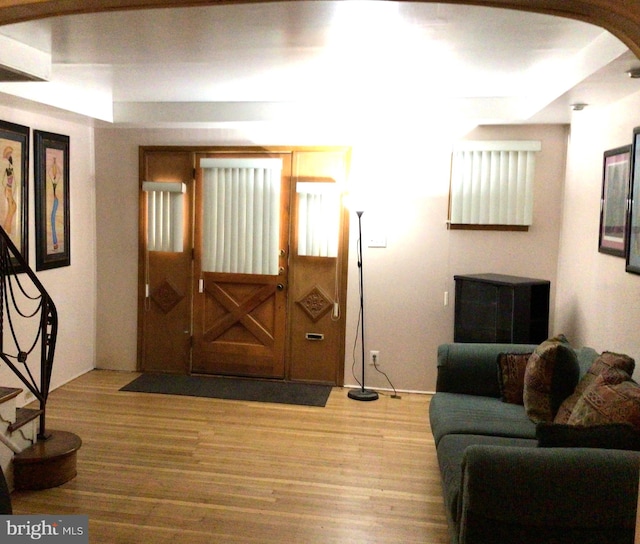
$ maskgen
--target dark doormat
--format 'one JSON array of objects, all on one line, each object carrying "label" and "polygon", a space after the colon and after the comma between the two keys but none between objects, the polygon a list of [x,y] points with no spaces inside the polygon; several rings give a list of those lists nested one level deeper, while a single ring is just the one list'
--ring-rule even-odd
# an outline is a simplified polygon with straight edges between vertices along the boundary
[{"label": "dark doormat", "polygon": [[154,393],[237,400],[325,407],[332,387],[327,385],[307,384],[261,380],[163,374],[143,374],[120,389],[120,391]]}]

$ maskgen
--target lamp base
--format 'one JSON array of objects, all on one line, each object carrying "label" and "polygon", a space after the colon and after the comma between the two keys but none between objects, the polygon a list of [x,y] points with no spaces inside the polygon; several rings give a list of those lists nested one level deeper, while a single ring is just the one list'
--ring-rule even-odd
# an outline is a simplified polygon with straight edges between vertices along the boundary
[{"label": "lamp base", "polygon": [[365,401],[370,401],[377,400],[379,397],[377,392],[372,390],[362,389],[352,389],[348,391],[348,397],[354,400]]}]

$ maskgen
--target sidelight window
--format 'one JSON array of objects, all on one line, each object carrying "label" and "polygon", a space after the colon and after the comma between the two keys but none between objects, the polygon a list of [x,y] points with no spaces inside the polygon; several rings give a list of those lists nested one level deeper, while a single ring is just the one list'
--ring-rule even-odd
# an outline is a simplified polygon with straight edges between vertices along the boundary
[{"label": "sidelight window", "polygon": [[298,202],[298,247],[297,251],[299,256],[337,257],[338,249],[340,218],[340,195],[337,183],[319,182],[297,182],[296,187]]},{"label": "sidelight window", "polygon": [[177,182],[155,182],[145,181],[142,188],[147,197],[147,251],[182,252],[184,243],[184,194],[186,190],[186,184]]}]

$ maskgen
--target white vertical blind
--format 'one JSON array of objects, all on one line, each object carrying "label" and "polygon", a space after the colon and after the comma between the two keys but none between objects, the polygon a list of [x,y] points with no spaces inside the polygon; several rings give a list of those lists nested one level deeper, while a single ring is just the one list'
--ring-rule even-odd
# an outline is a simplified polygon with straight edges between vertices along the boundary
[{"label": "white vertical blind", "polygon": [[184,183],[162,182],[152,182],[144,181],[142,187],[147,196],[147,251],[183,252],[184,219],[183,217],[184,203],[183,195],[187,187]]},{"label": "white vertical blind", "polygon": [[535,153],[541,150],[541,143],[537,141],[508,141],[502,142],[480,141],[467,141],[457,145],[453,151],[451,178],[450,220],[452,224],[487,225],[512,225],[527,226],[532,224],[533,198],[533,184],[535,172]]},{"label": "white vertical blind", "polygon": [[213,272],[278,275],[280,224],[280,192],[282,163],[281,159],[202,159],[200,165],[203,170],[203,270]]},{"label": "white vertical blind", "polygon": [[296,189],[298,200],[298,246],[297,253],[301,256],[337,257],[338,253],[339,224],[340,214],[340,197],[337,184],[325,182],[297,182]]}]

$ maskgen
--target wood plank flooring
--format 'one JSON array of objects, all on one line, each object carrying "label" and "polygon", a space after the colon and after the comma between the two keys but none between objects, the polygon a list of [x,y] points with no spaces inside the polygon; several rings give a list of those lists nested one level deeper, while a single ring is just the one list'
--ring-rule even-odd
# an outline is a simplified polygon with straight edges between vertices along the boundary
[{"label": "wood plank flooring", "polygon": [[384,393],[377,402],[360,402],[348,399],[346,389],[334,388],[325,408],[318,408],[124,392],[117,391],[138,374],[95,370],[52,392],[48,404],[48,428],[76,432],[84,442],[78,454],[78,477],[60,487],[43,491],[13,492],[12,499],[15,514],[88,514],[90,544],[173,543],[189,544],[236,543],[282,544],[409,543],[445,544],[449,542],[434,445],[428,422],[429,396],[403,394],[401,399],[392,399]]}]

